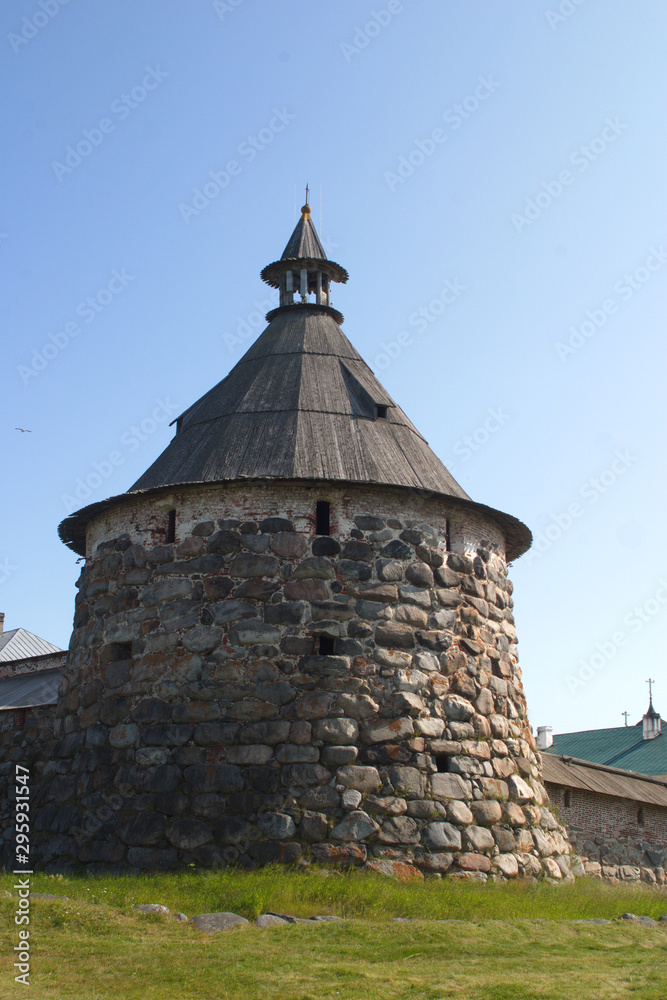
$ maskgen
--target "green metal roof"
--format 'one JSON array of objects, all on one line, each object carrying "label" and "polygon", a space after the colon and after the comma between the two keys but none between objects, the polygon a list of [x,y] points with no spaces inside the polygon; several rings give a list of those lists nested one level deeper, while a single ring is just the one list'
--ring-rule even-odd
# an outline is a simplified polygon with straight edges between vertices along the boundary
[{"label": "green metal roof", "polygon": [[642,722],[634,726],[595,730],[554,735],[552,746],[545,752],[574,757],[579,759],[649,775],[667,775],[667,736],[664,731],[658,736],[650,740],[643,740],[642,735]]}]

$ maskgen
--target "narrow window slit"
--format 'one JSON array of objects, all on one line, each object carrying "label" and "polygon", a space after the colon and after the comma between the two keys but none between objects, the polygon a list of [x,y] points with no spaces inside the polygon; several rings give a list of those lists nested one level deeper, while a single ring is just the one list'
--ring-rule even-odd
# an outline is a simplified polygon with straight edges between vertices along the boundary
[{"label": "narrow window slit", "polygon": [[642,807],[639,807],[637,814],[637,823],[640,827],[644,825],[644,811]]},{"label": "narrow window slit", "polygon": [[326,535],[330,535],[330,501],[321,500],[316,502],[316,535],[321,536]]},{"label": "narrow window slit", "polygon": [[449,759],[447,755],[435,755],[435,761],[436,767],[438,772],[449,772]]},{"label": "narrow window slit", "polygon": [[111,643],[109,653],[107,654],[110,662],[115,662],[127,660],[132,658],[132,642],[118,642],[116,643]]},{"label": "narrow window slit", "polygon": [[566,789],[564,793],[564,806],[568,809],[571,805],[571,789]]},{"label": "narrow window slit", "polygon": [[17,708],[14,713],[14,728],[20,729],[24,728],[26,723],[27,713],[27,708]]},{"label": "narrow window slit", "polygon": [[176,511],[171,509],[168,513],[167,531],[166,542],[171,543],[175,542],[176,520]]},{"label": "narrow window slit", "polygon": [[319,646],[318,651],[320,655],[335,655],[335,639],[327,636],[319,636]]}]

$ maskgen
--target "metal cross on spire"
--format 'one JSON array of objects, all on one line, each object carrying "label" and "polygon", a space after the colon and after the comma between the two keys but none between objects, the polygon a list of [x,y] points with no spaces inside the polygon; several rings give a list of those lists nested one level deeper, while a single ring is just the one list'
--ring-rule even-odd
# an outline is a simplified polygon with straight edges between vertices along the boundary
[{"label": "metal cross on spire", "polygon": [[623,711],[625,712],[621,713],[625,720],[625,727],[628,727],[628,720],[629,714],[627,711]]},{"label": "metal cross on spire", "polygon": [[309,186],[307,182],[306,189],[305,204],[308,205],[309,203]]},{"label": "metal cross on spire", "polygon": [[653,679],[649,678],[646,682],[649,686],[649,692],[650,700],[652,703],[652,684],[655,683],[655,679]]}]

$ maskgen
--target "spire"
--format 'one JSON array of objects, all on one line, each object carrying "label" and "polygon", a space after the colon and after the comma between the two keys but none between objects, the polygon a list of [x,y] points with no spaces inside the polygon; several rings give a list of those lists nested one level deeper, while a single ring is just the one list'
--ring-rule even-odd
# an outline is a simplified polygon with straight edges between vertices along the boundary
[{"label": "spire", "polygon": [[305,203],[301,209],[301,217],[294,230],[288,242],[280,260],[292,260],[305,258],[310,259],[320,259],[327,260],[326,255],[311,218],[311,211],[309,203],[309,188],[306,184],[306,196]]},{"label": "spire", "polygon": [[[306,201],[301,210],[301,217],[294,230],[279,261],[267,265],[261,273],[262,279],[272,287],[280,289],[280,308],[313,305],[320,307],[331,308],[331,299],[330,282],[347,282],[348,272],[335,262],[328,259],[311,218],[311,210],[308,201],[308,186],[306,186]],[[342,315],[332,308],[330,313],[339,324],[343,321]],[[267,318],[271,319],[279,310],[274,310]]]},{"label": "spire", "polygon": [[652,702],[652,684],[656,682],[652,678],[647,681],[649,685],[649,706],[647,711],[642,718],[642,722],[643,730],[642,735],[644,740],[650,740],[660,735],[661,731],[661,716],[654,708]]}]

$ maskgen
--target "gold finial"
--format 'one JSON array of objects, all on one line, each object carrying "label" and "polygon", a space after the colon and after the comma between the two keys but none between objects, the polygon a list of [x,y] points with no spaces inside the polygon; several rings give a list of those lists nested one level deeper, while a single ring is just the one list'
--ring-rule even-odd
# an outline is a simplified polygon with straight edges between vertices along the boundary
[{"label": "gold finial", "polygon": [[309,187],[307,183],[306,188],[306,194],[305,203],[301,210],[302,212],[302,219],[306,218],[310,216],[309,195]]}]

